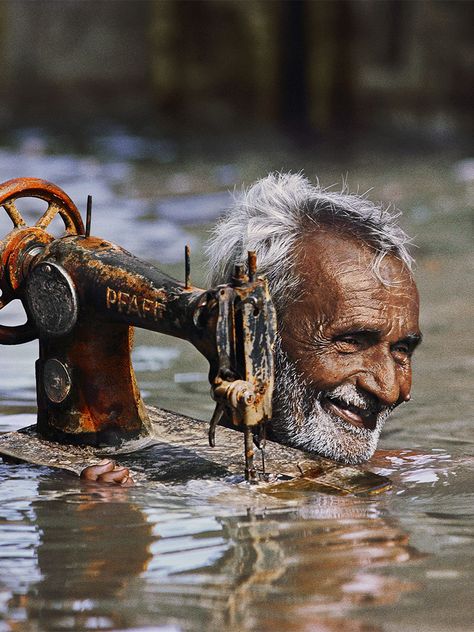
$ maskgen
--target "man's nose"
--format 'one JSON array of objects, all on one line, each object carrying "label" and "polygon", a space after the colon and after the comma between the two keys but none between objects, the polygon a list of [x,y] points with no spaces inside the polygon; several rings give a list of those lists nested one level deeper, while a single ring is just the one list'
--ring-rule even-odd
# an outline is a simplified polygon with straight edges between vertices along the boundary
[{"label": "man's nose", "polygon": [[410,400],[411,378],[411,371],[401,369],[389,354],[386,356],[377,358],[373,364],[365,370],[360,372],[357,378],[357,387],[365,391],[378,399],[381,404],[385,406],[391,406]]}]

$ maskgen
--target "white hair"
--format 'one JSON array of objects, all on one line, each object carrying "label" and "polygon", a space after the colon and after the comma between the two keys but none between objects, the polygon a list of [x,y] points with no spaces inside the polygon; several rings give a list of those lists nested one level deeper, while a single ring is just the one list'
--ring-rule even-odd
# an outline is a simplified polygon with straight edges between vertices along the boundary
[{"label": "white hair", "polygon": [[381,282],[380,265],[387,254],[395,255],[411,272],[414,261],[407,249],[410,239],[397,223],[399,215],[369,201],[366,197],[345,192],[337,193],[313,185],[302,174],[274,173],[259,181],[236,197],[234,204],[216,226],[207,247],[211,285],[228,282],[232,275],[234,264],[245,263],[247,259],[247,251],[256,251],[258,271],[267,277],[273,299],[278,307],[284,307],[286,299],[298,289],[299,279],[295,272],[294,249],[300,239],[320,226],[339,226],[347,232],[354,234],[375,251],[371,270]]}]

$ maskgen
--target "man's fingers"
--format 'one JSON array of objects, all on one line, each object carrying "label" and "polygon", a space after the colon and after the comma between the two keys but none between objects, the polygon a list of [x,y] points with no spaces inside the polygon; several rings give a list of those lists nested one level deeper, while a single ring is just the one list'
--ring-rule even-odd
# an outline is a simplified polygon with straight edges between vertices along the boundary
[{"label": "man's fingers", "polygon": [[122,480],[121,485],[123,487],[131,487],[135,485],[135,481],[133,479],[129,474],[125,479]]},{"label": "man's fingers", "polygon": [[117,466],[114,460],[106,459],[95,465],[87,467],[81,472],[80,476],[83,481],[94,482],[100,484],[112,484],[119,485],[123,487],[133,486],[134,482],[131,476],[128,468]]},{"label": "man's fingers", "polygon": [[127,484],[130,479],[130,474],[128,468],[117,468],[112,471],[101,474],[96,480],[102,483],[112,483],[124,485]]},{"label": "man's fingers", "polygon": [[108,459],[102,461],[95,465],[90,466],[83,469],[80,475],[81,479],[92,481],[97,481],[99,477],[106,473],[114,470],[116,464],[114,460]]}]

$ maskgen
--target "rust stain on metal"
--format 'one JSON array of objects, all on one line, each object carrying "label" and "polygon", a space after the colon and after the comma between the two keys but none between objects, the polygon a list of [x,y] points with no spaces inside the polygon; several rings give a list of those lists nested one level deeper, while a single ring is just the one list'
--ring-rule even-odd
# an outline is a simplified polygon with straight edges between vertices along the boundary
[{"label": "rust stain on metal", "polygon": [[[0,287],[0,310],[13,300],[18,298],[24,302],[23,282],[29,266],[33,258],[31,254],[54,239],[44,231],[58,213],[64,222],[66,234],[81,234],[84,229],[80,213],[68,195],[54,184],[35,178],[18,178],[6,182],[0,185],[0,203],[12,222],[12,230],[0,242],[0,262],[1,266]],[[34,323],[29,320],[24,325],[10,326],[0,325],[0,344],[17,344],[34,339],[37,335]],[[33,227],[28,227],[16,204],[17,198],[34,197],[47,202],[47,209]]]}]

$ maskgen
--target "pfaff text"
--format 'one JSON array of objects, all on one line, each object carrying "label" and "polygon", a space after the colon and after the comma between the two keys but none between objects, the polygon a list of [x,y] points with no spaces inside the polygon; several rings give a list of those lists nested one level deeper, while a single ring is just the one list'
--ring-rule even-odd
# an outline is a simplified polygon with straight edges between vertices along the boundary
[{"label": "pfaff text", "polygon": [[127,315],[137,315],[143,319],[152,319],[156,321],[161,317],[164,307],[161,301],[150,299],[107,287],[106,294],[106,303],[107,309],[113,309],[120,313]]}]

